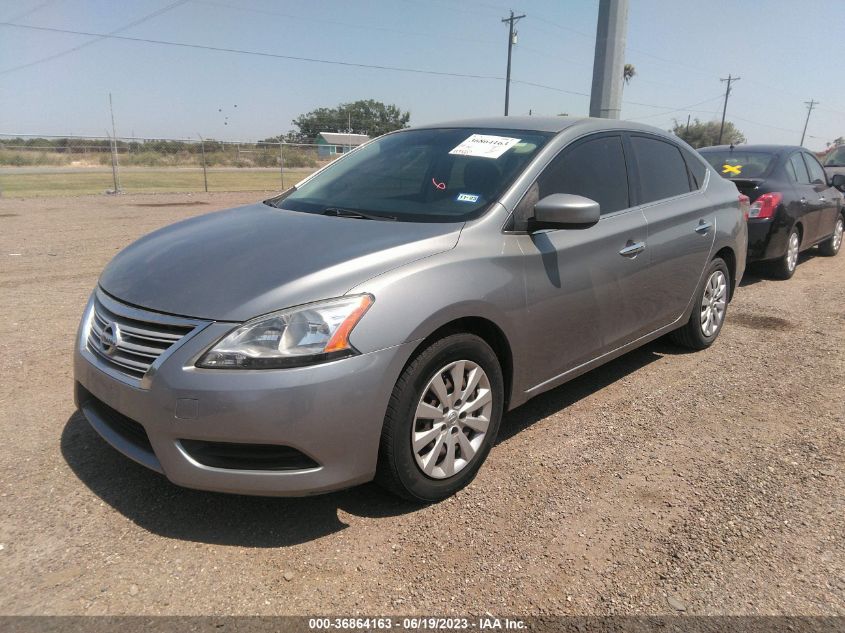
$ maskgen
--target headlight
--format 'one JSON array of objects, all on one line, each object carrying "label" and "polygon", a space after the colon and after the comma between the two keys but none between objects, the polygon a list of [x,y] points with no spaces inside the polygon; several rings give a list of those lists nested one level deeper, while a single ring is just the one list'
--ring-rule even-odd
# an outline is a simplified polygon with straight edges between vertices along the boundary
[{"label": "headlight", "polygon": [[371,295],[365,294],[325,301],[292,308],[261,317],[245,324],[232,331],[203,355],[197,363],[199,368],[265,369],[293,367],[331,360],[356,353],[349,341],[349,334],[375,300]]}]

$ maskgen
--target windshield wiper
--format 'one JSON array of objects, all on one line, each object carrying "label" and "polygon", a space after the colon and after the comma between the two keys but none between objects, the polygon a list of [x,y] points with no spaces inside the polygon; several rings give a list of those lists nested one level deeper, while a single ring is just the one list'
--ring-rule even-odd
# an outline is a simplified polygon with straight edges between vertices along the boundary
[{"label": "windshield wiper", "polygon": [[396,216],[366,213],[348,209],[333,207],[329,207],[323,210],[322,214],[327,215],[346,218],[361,219],[385,221],[396,221]]}]

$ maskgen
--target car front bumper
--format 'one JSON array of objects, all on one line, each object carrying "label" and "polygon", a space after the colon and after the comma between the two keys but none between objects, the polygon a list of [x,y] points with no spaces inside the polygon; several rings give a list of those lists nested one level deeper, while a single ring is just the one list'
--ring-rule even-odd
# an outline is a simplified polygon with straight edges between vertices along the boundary
[{"label": "car front bumper", "polygon": [[[391,391],[416,343],[409,343],[318,365],[282,370],[213,370],[194,367],[197,356],[235,326],[231,323],[207,323],[169,354],[144,383],[118,377],[88,347],[86,317],[81,324],[74,355],[75,402],[92,427],[112,446],[135,461],[165,475],[171,482],[184,487],[232,493],[278,496],[294,496],[326,492],[370,481],[374,476],[383,421]],[[236,468],[207,465],[185,448],[188,440],[201,440],[214,446],[251,445],[288,447],[308,460],[309,466],[266,470],[260,462],[253,468],[240,465]]]}]

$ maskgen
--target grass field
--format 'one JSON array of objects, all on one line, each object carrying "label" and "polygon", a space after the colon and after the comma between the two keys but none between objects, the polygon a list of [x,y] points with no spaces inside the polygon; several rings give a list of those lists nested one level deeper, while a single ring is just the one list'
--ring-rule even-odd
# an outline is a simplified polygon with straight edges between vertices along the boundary
[{"label": "grass field", "polygon": [[[95,169],[6,168],[0,171],[0,191],[4,197],[54,197],[103,193],[114,188],[111,170]],[[278,169],[230,169],[208,169],[208,191],[280,191],[296,183],[315,170],[307,168],[285,170],[283,186]],[[130,168],[120,170],[120,189],[128,193],[183,192],[205,191],[202,169],[166,169]]]}]

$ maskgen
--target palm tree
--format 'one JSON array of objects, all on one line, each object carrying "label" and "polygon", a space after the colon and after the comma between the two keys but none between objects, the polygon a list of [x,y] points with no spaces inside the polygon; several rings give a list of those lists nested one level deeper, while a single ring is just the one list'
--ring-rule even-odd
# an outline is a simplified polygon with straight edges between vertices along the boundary
[{"label": "palm tree", "polygon": [[625,64],[623,72],[623,80],[627,85],[630,81],[636,74],[635,66],[632,64]]}]

